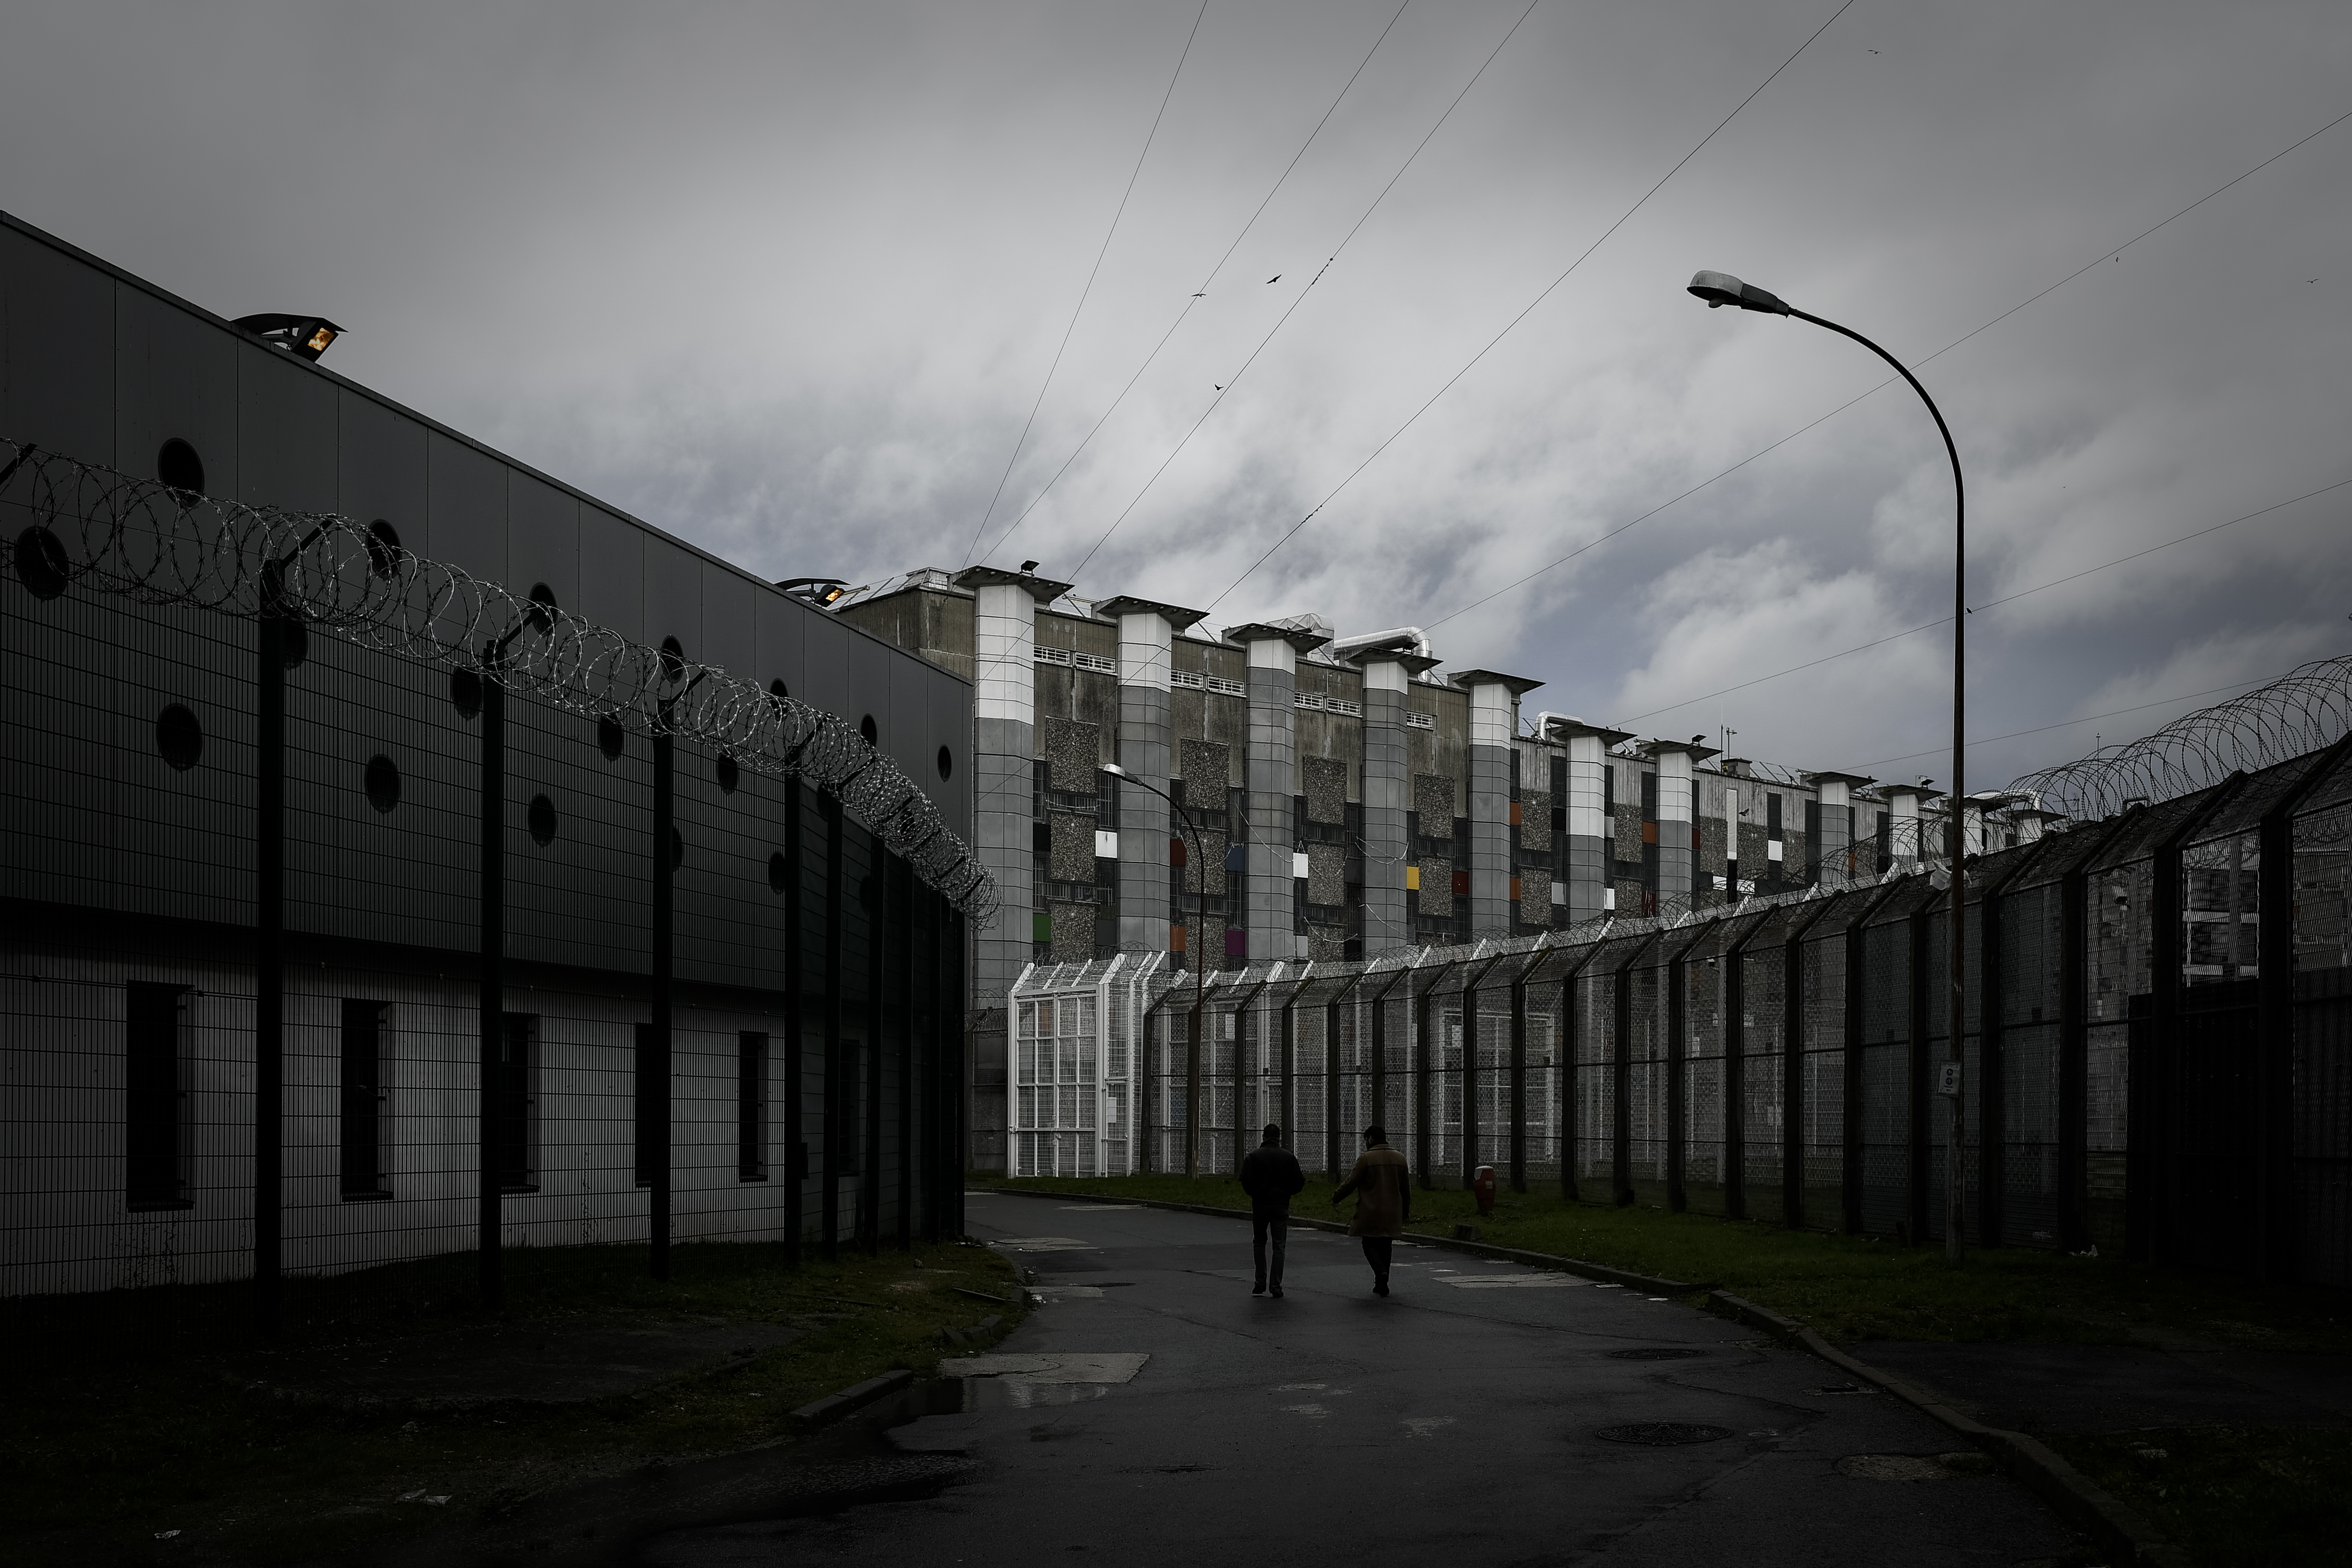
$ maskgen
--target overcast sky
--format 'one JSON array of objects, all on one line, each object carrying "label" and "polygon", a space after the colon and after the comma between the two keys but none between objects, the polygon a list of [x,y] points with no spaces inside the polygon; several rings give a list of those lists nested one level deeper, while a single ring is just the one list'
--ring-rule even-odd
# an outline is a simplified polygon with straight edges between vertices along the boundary
[{"label": "overcast sky", "polygon": [[[1348,632],[1419,623],[1448,661],[1544,678],[1528,703],[1673,737],[1736,728],[1735,752],[1801,766],[1948,777],[1946,626],[1717,697],[1714,693],[1949,614],[1951,487],[1933,425],[1906,388],[1883,389],[1606,543],[1593,542],[1866,393],[1889,373],[1860,347],[1810,325],[1700,307],[1682,288],[1696,268],[1734,271],[1917,363],[2086,265],[2092,269],[1919,369],[1954,428],[1970,489],[1972,731],[1985,738],[2135,707],[1973,750],[1976,785],[2144,731],[2231,687],[2352,647],[2352,486],[1996,607],[1996,600],[2352,478],[2352,121],[2338,125],[2134,245],[2134,237],[2352,109],[2352,10],[2332,4],[1855,3],[1370,465],[1333,491],[1837,11],[1838,0],[1688,4],[1442,3],[1318,5],[1147,5],[248,6],[17,3],[0,68],[0,206],[217,311],[320,310],[349,328],[330,365],[772,577],[1036,560],[1085,592],[1214,606],[1214,626],[1314,609]],[[1165,335],[1165,347],[1074,463],[1067,460]],[[1327,496],[1323,510],[1238,586],[1250,563]]]}]

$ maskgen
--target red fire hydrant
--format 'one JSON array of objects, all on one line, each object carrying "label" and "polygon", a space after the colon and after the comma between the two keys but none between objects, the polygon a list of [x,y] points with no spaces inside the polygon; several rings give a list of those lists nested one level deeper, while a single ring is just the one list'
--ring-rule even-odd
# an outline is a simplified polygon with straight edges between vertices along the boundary
[{"label": "red fire hydrant", "polygon": [[1475,1197],[1478,1211],[1481,1215],[1492,1215],[1496,1191],[1496,1181],[1494,1168],[1490,1165],[1481,1165],[1477,1169],[1471,1186]]}]

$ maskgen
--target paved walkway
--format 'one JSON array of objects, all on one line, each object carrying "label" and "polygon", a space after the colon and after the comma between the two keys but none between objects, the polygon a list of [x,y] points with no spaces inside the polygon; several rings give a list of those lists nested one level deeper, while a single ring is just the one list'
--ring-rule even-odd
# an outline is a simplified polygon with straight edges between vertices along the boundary
[{"label": "paved walkway", "polygon": [[[999,1194],[970,1198],[970,1226],[1035,1270],[1052,1300],[974,1365],[963,1407],[901,1423],[874,1474],[902,1479],[901,1500],[777,1519],[739,1490],[723,1523],[683,1524],[639,1543],[634,1560],[669,1568],[869,1562],[1032,1565],[1047,1557],[1140,1563],[1394,1560],[1476,1563],[2011,1565],[2062,1559],[2070,1539],[2035,1500],[2008,1479],[1936,1461],[1959,1445],[1945,1431],[1888,1396],[1841,1392],[1832,1369],[1674,1302],[1426,1247],[1400,1247],[1391,1298],[1376,1300],[1355,1242],[1317,1232],[1294,1232],[1286,1300],[1252,1298],[1246,1225],[1207,1216]],[[1615,1439],[1648,1435],[1704,1439],[1664,1447]]]}]

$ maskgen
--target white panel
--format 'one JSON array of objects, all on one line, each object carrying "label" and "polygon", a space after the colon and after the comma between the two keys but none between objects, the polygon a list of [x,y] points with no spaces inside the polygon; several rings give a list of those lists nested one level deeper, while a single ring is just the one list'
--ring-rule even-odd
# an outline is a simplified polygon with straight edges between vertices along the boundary
[{"label": "white panel", "polygon": [[1156,613],[1141,612],[1122,615],[1119,621],[1118,673],[1120,683],[1164,691],[1171,690],[1172,631],[1167,618]]},{"label": "white panel", "polygon": [[1692,763],[1688,753],[1681,751],[1664,751],[1657,758],[1657,821],[1687,824],[1692,821]]},{"label": "white panel", "polygon": [[1297,666],[1297,652],[1288,642],[1280,638],[1267,637],[1248,644],[1248,663],[1251,668],[1273,668],[1295,674]]},{"label": "white panel", "polygon": [[1570,738],[1567,742],[1568,772],[1567,832],[1573,837],[1600,838],[1611,836],[1605,810],[1605,749],[1600,736],[1586,735]]},{"label": "white panel", "polygon": [[1304,852],[1294,852],[1292,856],[1292,879],[1306,879],[1310,875],[1309,867],[1309,857]]},{"label": "white panel", "polygon": [[1508,687],[1499,682],[1483,682],[1473,687],[1470,696],[1470,744],[1500,747],[1507,746],[1513,741],[1515,727],[1515,708]]},{"label": "white panel", "polygon": [[1100,859],[1116,859],[1119,858],[1118,835],[1116,831],[1098,830],[1094,833],[1095,847],[1095,858]]},{"label": "white panel", "polygon": [[975,719],[1013,720],[1026,724],[1034,721],[1034,600],[1025,586],[1001,584],[982,585],[977,591],[975,611]]},{"label": "white panel", "polygon": [[1367,661],[1362,667],[1364,689],[1368,692],[1377,690],[1403,694],[1407,688],[1407,676],[1403,666],[1396,661]]}]

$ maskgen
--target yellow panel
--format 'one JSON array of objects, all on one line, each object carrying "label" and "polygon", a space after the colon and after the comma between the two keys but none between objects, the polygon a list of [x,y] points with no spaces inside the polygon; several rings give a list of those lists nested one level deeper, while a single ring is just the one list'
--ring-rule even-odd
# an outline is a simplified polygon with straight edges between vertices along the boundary
[{"label": "yellow panel", "polygon": [[1406,890],[1411,891],[1418,891],[1420,888],[1420,867],[1415,864],[1409,864],[1406,868]]}]

